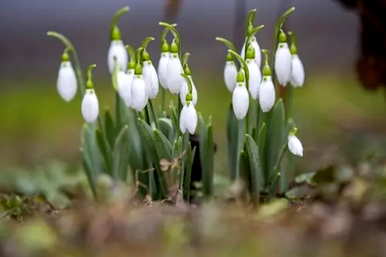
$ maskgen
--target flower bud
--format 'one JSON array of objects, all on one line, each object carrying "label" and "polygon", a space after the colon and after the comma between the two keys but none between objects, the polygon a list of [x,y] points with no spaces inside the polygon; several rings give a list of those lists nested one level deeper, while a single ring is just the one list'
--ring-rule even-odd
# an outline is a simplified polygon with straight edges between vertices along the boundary
[{"label": "flower bud", "polygon": [[146,91],[149,99],[153,99],[157,96],[159,89],[159,83],[157,73],[150,59],[146,61],[144,61],[143,72],[143,76],[145,83],[146,87]]},{"label": "flower bud", "polygon": [[282,86],[286,86],[290,79],[291,73],[291,55],[290,51],[286,42],[282,42],[284,43],[279,43],[275,56],[275,73],[277,78],[279,82]]},{"label": "flower bud", "polygon": [[134,75],[134,72],[131,68],[127,73],[120,70],[117,74],[117,90],[119,95],[124,101],[127,107],[131,107],[131,91],[132,83]]},{"label": "flower bud", "polygon": [[301,141],[294,135],[296,134],[290,133],[288,136],[288,148],[291,153],[297,156],[303,157],[303,147]]},{"label": "flower bud", "polygon": [[192,135],[194,134],[197,126],[198,116],[197,118],[197,113],[193,104],[191,101],[187,101],[187,104],[184,105],[181,111],[180,115],[179,124],[181,132],[183,133],[187,132]]},{"label": "flower bud", "polygon": [[259,90],[261,82],[261,72],[259,68],[254,59],[247,59],[246,62],[248,67],[249,75],[249,91],[253,99],[258,99],[259,94]]},{"label": "flower bud", "polygon": [[94,90],[95,89],[90,88],[86,89],[85,94],[82,101],[81,108],[82,115],[86,122],[91,123],[96,121],[98,117],[99,113],[99,105],[97,97]]},{"label": "flower bud", "polygon": [[274,85],[272,81],[272,77],[270,76],[264,76],[261,83],[259,90],[259,100],[260,106],[263,112],[267,112],[271,110],[275,102],[275,90]]},{"label": "flower bud", "polygon": [[[190,94],[189,90],[189,86],[187,81],[185,80],[182,85],[181,87],[180,94],[180,99],[182,104],[185,105],[186,103],[186,97]],[[189,78],[191,82],[192,86],[192,102],[194,106],[196,106],[198,98],[197,90],[191,76],[189,74]]]},{"label": "flower bud", "polygon": [[184,80],[184,79],[181,75],[183,72],[183,68],[181,62],[177,53],[171,53],[171,56],[168,63],[167,68],[167,86],[171,93],[175,94],[179,94],[181,86]]},{"label": "flower bud", "polygon": [[168,52],[162,52],[159,60],[158,67],[158,75],[161,86],[165,89],[167,89],[167,77],[168,79],[167,73],[167,69],[170,56],[170,53]]},{"label": "flower bud", "polygon": [[138,111],[142,111],[145,107],[147,103],[148,99],[146,91],[146,86],[142,74],[138,74],[136,73],[133,80],[132,84],[131,99],[131,107]]},{"label": "flower bud", "polygon": [[227,60],[224,69],[224,78],[225,84],[229,91],[232,92],[233,92],[234,89],[236,84],[237,70],[236,66],[233,60]]},{"label": "flower bud", "polygon": [[294,87],[302,87],[304,83],[305,75],[303,64],[297,54],[293,55],[292,54],[291,67],[292,65],[291,72],[291,85]]},{"label": "flower bud", "polygon": [[122,41],[123,40],[112,40],[108,51],[108,60],[107,60],[110,73],[112,73],[114,69],[115,65],[118,65],[118,70],[120,70],[125,71],[127,67],[128,57],[126,49]]},{"label": "flower bud", "polygon": [[62,61],[59,69],[57,81],[57,89],[60,96],[67,102],[72,100],[76,94],[77,88],[77,82],[75,72],[70,61],[68,56],[65,52],[62,57]]},{"label": "flower bud", "polygon": [[247,115],[249,106],[249,98],[248,91],[245,85],[245,81],[243,76],[244,76],[242,71],[240,71],[238,75],[237,83],[235,89],[233,90],[232,101],[233,110],[236,117],[239,120],[243,119]]}]

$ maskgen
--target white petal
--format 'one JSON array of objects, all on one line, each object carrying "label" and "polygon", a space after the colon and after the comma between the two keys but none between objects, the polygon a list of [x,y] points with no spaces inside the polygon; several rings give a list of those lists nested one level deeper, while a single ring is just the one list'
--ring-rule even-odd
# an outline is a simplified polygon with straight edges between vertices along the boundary
[{"label": "white petal", "polygon": [[249,72],[249,91],[253,99],[258,99],[260,85],[261,83],[261,72],[259,68],[254,60],[247,60],[247,64]]},{"label": "white petal", "polygon": [[169,60],[167,68],[167,87],[170,91],[170,92],[174,94],[178,94],[180,90],[180,88],[184,80],[185,80],[181,75],[183,72],[183,68],[181,64],[180,60],[177,54],[172,54],[170,59]]},{"label": "white petal", "polygon": [[[251,42],[250,42],[255,51],[255,59],[256,63],[258,66],[259,68],[261,65],[261,49],[259,45],[255,36],[254,35],[251,39]],[[240,56],[241,55],[244,59],[245,51],[245,42],[244,42]]]},{"label": "white petal", "polygon": [[92,89],[87,89],[84,96],[83,101],[82,99],[81,110],[82,114],[86,122],[90,122],[88,123],[94,122],[97,120],[99,113],[99,105],[97,97],[94,90]]},{"label": "white petal", "polygon": [[118,87],[117,89],[120,96],[124,101],[127,107],[130,107],[131,103],[131,87],[134,75],[132,69],[130,72],[126,73],[122,71],[119,71],[117,74],[117,81]]},{"label": "white petal", "polygon": [[260,106],[263,112],[267,112],[270,111],[273,106],[275,102],[275,90],[274,85],[272,81],[272,77],[270,76],[264,76],[259,91],[259,100]]},{"label": "white petal", "polygon": [[181,111],[180,116],[180,129],[182,133],[185,133],[187,131],[191,134],[193,135],[195,132],[197,126],[198,116],[197,118],[197,113],[195,109],[193,104],[190,101],[189,105],[184,105]]},{"label": "white petal", "polygon": [[159,83],[157,73],[151,61],[148,61],[144,62],[143,72],[143,76],[145,83],[148,97],[150,98],[148,99],[153,99],[157,96],[159,89]]},{"label": "white petal", "polygon": [[[185,105],[186,103],[186,97],[189,92],[189,89],[188,82],[185,80],[182,85],[181,87],[180,94],[180,99],[182,104]],[[188,77],[190,77],[192,84],[192,102],[194,106],[197,104],[198,96],[196,88],[192,79],[191,78],[191,76]]]},{"label": "white petal", "polygon": [[230,92],[233,92],[234,89],[236,84],[237,73],[237,69],[235,63],[232,61],[227,61],[224,68],[224,79],[226,86]]},{"label": "white petal", "polygon": [[295,87],[302,87],[304,83],[305,75],[304,68],[302,63],[298,55],[293,55],[292,58],[292,63],[291,80],[291,84]]},{"label": "white petal", "polygon": [[245,85],[245,83],[238,83],[235,88],[233,92],[232,99],[233,110],[235,114],[236,118],[240,120],[244,118],[247,114],[249,106],[249,98],[248,91]]},{"label": "white petal", "polygon": [[145,107],[147,103],[148,100],[146,92],[146,87],[142,75],[135,75],[132,83],[131,100],[131,107],[138,111],[142,111]]},{"label": "white petal", "polygon": [[169,55],[170,55],[167,51],[166,53],[162,53],[158,64],[158,74],[160,83],[163,88],[167,89],[167,68],[169,60]]},{"label": "white petal", "polygon": [[293,135],[289,135],[288,138],[288,147],[291,153],[298,156],[302,157],[303,155],[303,148],[302,144],[299,139],[295,136]]},{"label": "white petal", "polygon": [[76,93],[77,89],[77,83],[75,73],[73,68],[70,62],[66,61],[61,63],[58,75],[57,84],[57,89],[59,94],[65,101],[69,101],[73,99]]},{"label": "white petal", "polygon": [[116,57],[116,64],[118,65],[118,69],[121,70],[126,71],[128,59],[127,52],[123,43],[121,40],[112,40],[108,52],[108,66],[110,73],[112,73],[114,69],[115,62],[114,60]]},{"label": "white petal", "polygon": [[275,73],[277,78],[279,82],[282,86],[286,86],[290,79],[291,71],[291,59],[292,59],[290,51],[288,47],[287,43],[280,43],[277,49],[275,56]]}]

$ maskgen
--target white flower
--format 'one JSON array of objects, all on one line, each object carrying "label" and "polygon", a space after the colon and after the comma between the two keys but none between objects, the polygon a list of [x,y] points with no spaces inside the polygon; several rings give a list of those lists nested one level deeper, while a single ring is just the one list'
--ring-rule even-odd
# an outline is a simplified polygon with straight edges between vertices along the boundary
[{"label": "white flower", "polygon": [[261,72],[258,66],[254,60],[252,59],[248,59],[246,60],[249,72],[249,91],[253,99],[258,99],[259,94],[259,90],[261,82]]},{"label": "white flower", "polygon": [[76,93],[77,89],[77,82],[74,70],[71,64],[71,62],[67,61],[63,61],[60,66],[58,75],[57,84],[57,89],[60,96],[66,101],[71,101],[74,97]]},{"label": "white flower", "polygon": [[132,83],[131,100],[131,107],[138,111],[142,111],[145,107],[147,103],[148,99],[146,91],[146,86],[142,75],[134,75],[134,78]]},{"label": "white flower", "polygon": [[169,88],[167,86],[167,78],[168,78],[167,74],[167,70],[170,54],[169,52],[162,52],[161,55],[158,65],[158,74],[160,83],[163,88],[165,89]]},{"label": "white flower", "polygon": [[172,53],[167,66],[167,86],[171,93],[176,94],[178,94],[180,90],[182,84],[185,79],[180,75],[183,73],[183,68],[177,53]]},{"label": "white flower", "polygon": [[[186,103],[186,96],[188,95],[189,91],[189,86],[187,81],[185,80],[182,85],[180,92],[180,99],[182,104],[185,105]],[[196,88],[194,83],[190,75],[189,74],[189,78],[192,84],[192,102],[194,106],[197,104],[198,96]]]},{"label": "white flower", "polygon": [[290,51],[287,43],[279,43],[275,56],[275,73],[277,78],[279,82],[282,86],[286,86],[290,79],[291,73],[291,59],[292,59]]},{"label": "white flower", "polygon": [[[258,66],[259,68],[261,65],[261,50],[259,45],[255,36],[252,36],[250,43],[250,45],[254,48],[255,52],[255,59],[256,63]],[[245,41],[244,44],[242,48],[241,55],[244,59],[245,53]]]},{"label": "white flower", "polygon": [[131,69],[126,73],[120,70],[117,74],[117,90],[119,95],[124,101],[127,107],[130,107],[131,103],[131,87],[134,75],[134,71]]},{"label": "white flower", "polygon": [[127,66],[128,59],[127,52],[123,43],[121,40],[112,40],[108,52],[108,60],[107,60],[110,73],[112,73],[114,69],[115,65],[115,62],[118,66],[118,70],[126,70]]},{"label": "white flower", "polygon": [[155,68],[150,60],[144,62],[143,71],[143,77],[145,82],[147,93],[149,99],[153,99],[157,96],[159,89],[159,83],[157,73]]},{"label": "white flower", "polygon": [[270,111],[273,106],[275,102],[275,90],[274,85],[272,81],[272,77],[270,76],[264,76],[260,86],[259,93],[259,100],[260,106],[263,112],[267,112]]},{"label": "white flower", "polygon": [[298,138],[295,135],[291,134],[288,137],[288,147],[291,153],[298,156],[302,157],[303,155],[303,148],[302,144]]},{"label": "white flower", "polygon": [[96,121],[98,117],[99,113],[99,105],[97,97],[95,93],[94,89],[86,89],[85,95],[84,95],[81,106],[81,110],[83,117],[85,121],[91,123]]},{"label": "white flower", "polygon": [[233,92],[234,89],[236,84],[237,73],[237,69],[235,63],[232,61],[227,61],[224,68],[224,79],[226,86],[230,92]]},{"label": "white flower", "polygon": [[192,102],[187,103],[189,104],[183,106],[182,110],[181,110],[179,123],[180,129],[182,133],[188,132],[193,135],[195,132],[197,125],[198,118],[197,117],[197,113],[194,106]]},{"label": "white flower", "polygon": [[248,91],[246,87],[244,82],[238,82],[233,92],[232,99],[233,110],[236,117],[239,120],[243,119],[247,114],[249,106],[249,98]]},{"label": "white flower", "polygon": [[292,86],[297,87],[302,87],[304,83],[305,75],[304,68],[302,63],[300,59],[297,54],[293,55],[292,56],[292,65],[291,78],[291,82]]}]

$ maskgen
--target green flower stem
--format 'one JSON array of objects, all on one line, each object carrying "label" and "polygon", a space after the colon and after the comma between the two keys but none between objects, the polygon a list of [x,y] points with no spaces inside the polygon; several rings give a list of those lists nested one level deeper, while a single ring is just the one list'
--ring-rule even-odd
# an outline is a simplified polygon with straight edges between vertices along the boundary
[{"label": "green flower stem", "polygon": [[127,44],[126,46],[125,44],[125,47],[130,57],[130,62],[136,62],[136,51],[131,45]]},{"label": "green flower stem", "polygon": [[258,10],[254,9],[252,9],[248,11],[247,15],[246,24],[245,31],[248,32],[248,30],[249,26],[253,26],[253,22],[256,16],[256,11]]},{"label": "green flower stem", "polygon": [[54,31],[48,31],[46,35],[52,37],[56,38],[62,42],[69,53],[71,53],[73,58],[75,73],[76,73],[77,81],[79,84],[79,88],[81,95],[83,95],[85,91],[86,85],[85,87],[85,82],[82,70],[77,52],[74,46],[70,40],[62,34],[59,33]]},{"label": "green flower stem", "polygon": [[156,114],[155,110],[153,106],[152,100],[149,99],[149,102],[150,110],[152,114],[154,123],[156,128],[158,129],[159,127],[158,122],[158,118]]},{"label": "green flower stem", "polygon": [[232,56],[238,60],[245,73],[246,79],[246,84],[248,87],[249,83],[249,72],[248,67],[246,63],[242,57],[237,53],[234,51],[230,49],[227,51],[232,54]]},{"label": "green flower stem", "polygon": [[187,52],[183,55],[182,62],[183,67],[187,64],[190,56],[190,54],[191,53]]},{"label": "green flower stem", "polygon": [[193,86],[191,80],[188,75],[187,75],[183,73],[180,75],[183,76],[187,82],[188,84],[189,90],[189,94],[192,94]]},{"label": "green flower stem", "polygon": [[275,53],[277,48],[278,42],[278,38],[281,30],[284,24],[289,16],[290,15],[295,11],[295,7],[291,7],[282,14],[278,19],[274,29],[274,47]]},{"label": "green flower stem", "polygon": [[150,36],[151,37],[147,37],[142,41],[141,46],[143,49],[146,49],[151,41],[155,40],[155,38]]},{"label": "green flower stem", "polygon": [[170,31],[173,35],[177,42],[179,55],[180,59],[181,57],[181,50],[182,52],[181,45],[181,38],[180,33],[176,30],[176,26],[175,24],[171,24],[164,22],[159,22],[159,25],[164,27],[170,30]]},{"label": "green flower stem", "polygon": [[[169,26],[165,27],[163,31],[161,33],[161,37],[160,35],[161,42],[164,40],[166,40],[167,35],[170,31],[169,27],[167,27]],[[175,27],[178,25],[176,24],[169,24],[170,26]]]},{"label": "green flower stem", "polygon": [[114,28],[118,23],[121,17],[122,16],[128,12],[130,10],[128,6],[125,6],[125,7],[118,9],[113,16],[112,19],[110,27],[110,35],[112,35]]},{"label": "green flower stem", "polygon": [[223,43],[226,47],[236,52],[237,50],[233,42],[231,42],[231,41],[221,37],[216,37],[216,40]]}]

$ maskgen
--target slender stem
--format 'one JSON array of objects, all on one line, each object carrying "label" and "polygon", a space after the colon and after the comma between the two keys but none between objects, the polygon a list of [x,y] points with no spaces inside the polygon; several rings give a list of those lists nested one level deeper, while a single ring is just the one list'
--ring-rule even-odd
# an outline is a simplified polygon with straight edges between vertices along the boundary
[{"label": "slender stem", "polygon": [[231,41],[221,37],[216,37],[216,40],[223,43],[225,46],[232,50],[236,52],[237,50],[233,42],[231,42]]},{"label": "slender stem", "polygon": [[152,100],[149,100],[149,104],[151,112],[152,112],[153,120],[155,124],[155,127],[158,128],[159,128],[158,121],[158,119],[152,103]]},{"label": "slender stem", "polygon": [[243,58],[237,53],[234,51],[230,49],[227,51],[230,53],[239,61],[240,65],[244,70],[246,78],[246,85],[249,85],[249,70],[247,65]]},{"label": "slender stem", "polygon": [[164,22],[159,22],[159,25],[167,28],[171,31],[174,37],[177,41],[178,47],[179,56],[181,59],[181,51],[182,53],[181,44],[181,38],[180,33],[176,30],[175,25],[176,24],[171,24]]},{"label": "slender stem", "polygon": [[166,92],[166,88],[165,90],[162,86],[161,89],[161,104],[162,112],[165,108],[165,104]]},{"label": "slender stem", "polygon": [[120,17],[127,13],[130,9],[128,6],[124,6],[126,7],[123,7],[117,10],[113,16],[111,24],[110,31],[112,31],[115,25],[116,26],[118,24]]},{"label": "slender stem", "polygon": [[48,31],[46,35],[52,37],[56,38],[61,41],[68,50],[68,51],[72,53],[74,63],[74,67],[77,79],[77,81],[79,84],[80,91],[81,95],[84,95],[85,89],[85,82],[82,70],[77,52],[74,46],[70,40],[62,34],[59,33],[54,31]]}]

